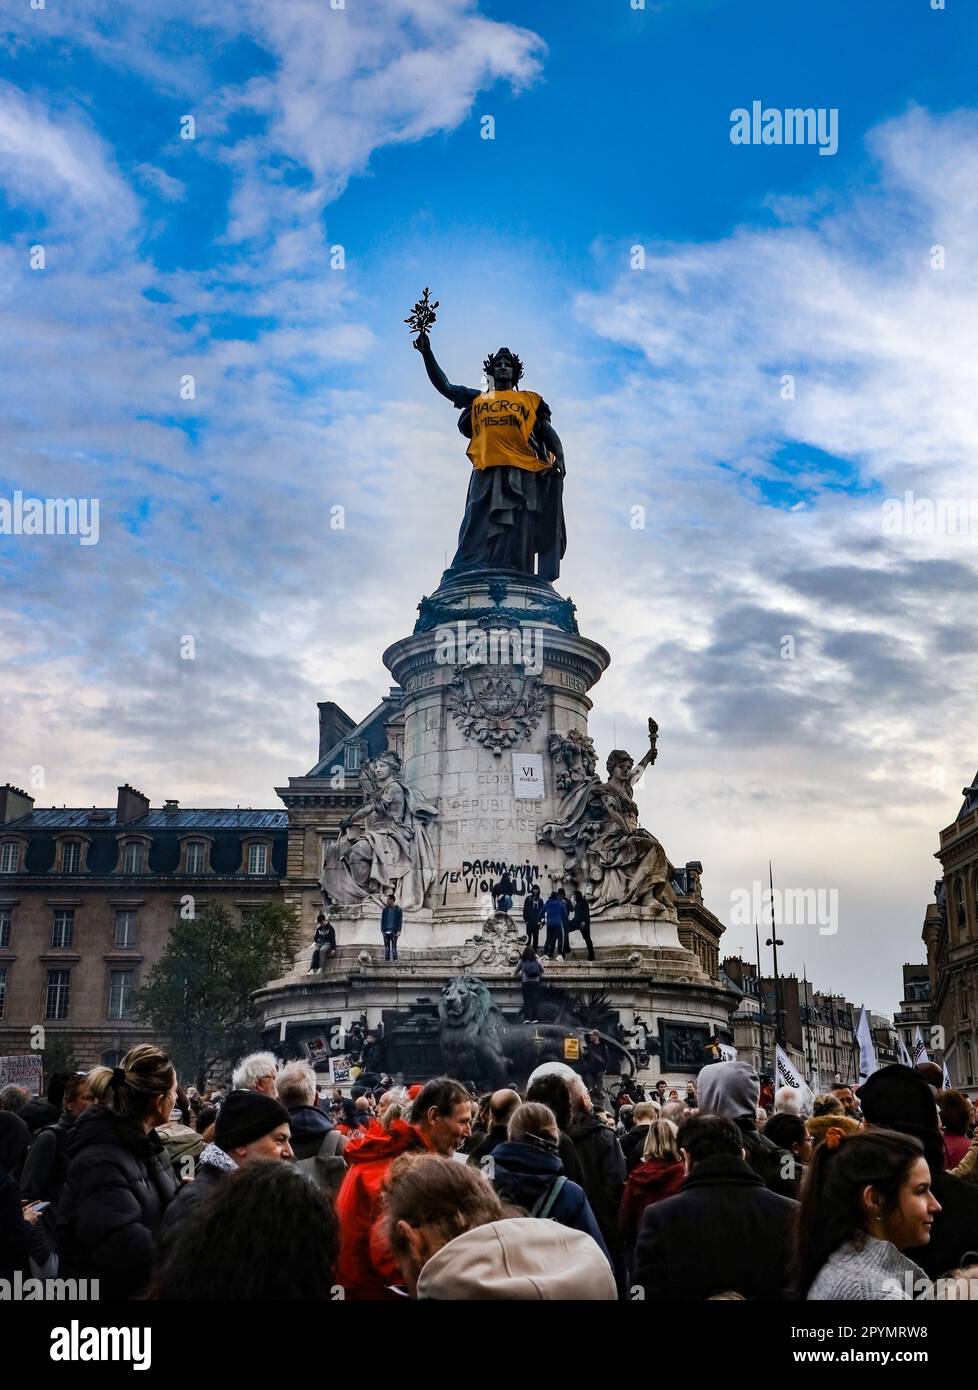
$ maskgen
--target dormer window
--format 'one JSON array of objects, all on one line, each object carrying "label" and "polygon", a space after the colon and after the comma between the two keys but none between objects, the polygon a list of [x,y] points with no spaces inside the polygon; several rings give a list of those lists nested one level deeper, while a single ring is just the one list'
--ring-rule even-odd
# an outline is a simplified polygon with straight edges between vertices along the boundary
[{"label": "dormer window", "polygon": [[185,867],[188,874],[195,875],[205,873],[206,847],[202,841],[189,841],[186,846],[186,858]]},{"label": "dormer window", "polygon": [[16,841],[4,841],[0,846],[0,873],[14,873],[18,871],[20,859],[20,844]]},{"label": "dormer window", "polygon": [[344,757],[344,766],[346,771],[358,771],[360,764],[360,750],[358,745],[354,743],[350,743],[345,746]]},{"label": "dormer window", "polygon": [[121,846],[118,872],[127,875],[139,875],[146,872],[148,842],[136,839],[126,839]]},{"label": "dormer window", "polygon": [[267,845],[259,843],[249,845],[248,852],[248,875],[265,875],[267,871]]},{"label": "dormer window", "polygon": [[81,864],[81,844],[75,840],[63,842],[61,848],[61,872],[67,874],[74,874],[79,872]]}]

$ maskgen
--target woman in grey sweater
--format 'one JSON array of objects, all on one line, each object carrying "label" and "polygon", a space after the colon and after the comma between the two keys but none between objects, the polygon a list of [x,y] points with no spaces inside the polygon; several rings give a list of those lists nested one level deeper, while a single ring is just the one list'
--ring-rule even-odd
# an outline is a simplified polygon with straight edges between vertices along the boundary
[{"label": "woman in grey sweater", "polygon": [[930,1172],[920,1143],[912,1137],[881,1128],[846,1135],[841,1128],[829,1128],[824,1142],[814,1152],[803,1193],[797,1228],[796,1253],[797,1297],[817,1301],[907,1300],[934,1295],[925,1271],[900,1252],[928,1243],[934,1214],[942,1209],[932,1194]]}]

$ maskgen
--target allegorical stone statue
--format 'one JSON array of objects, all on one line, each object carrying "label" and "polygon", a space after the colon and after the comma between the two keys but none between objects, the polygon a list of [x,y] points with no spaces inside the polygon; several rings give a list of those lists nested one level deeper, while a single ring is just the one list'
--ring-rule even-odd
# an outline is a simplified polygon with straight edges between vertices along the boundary
[{"label": "allegorical stone statue", "polygon": [[508,569],[550,581],[556,580],[566,543],[562,496],[565,468],[562,444],[552,425],[550,408],[537,392],[518,389],[524,366],[518,356],[505,346],[485,359],[483,366],[490,383],[488,390],[451,384],[432,353],[428,329],[436,318],[426,290],[407,321],[416,335],[413,345],[421,354],[429,378],[436,390],[460,409],[459,430],[470,442],[466,453],[473,465],[457,550],[449,570],[457,573],[483,568]]},{"label": "allegorical stone statue", "polygon": [[638,823],[638,807],[633,798],[633,788],[646,767],[655,762],[658,726],[649,719],[650,748],[636,767],[626,750],[613,750],[606,761],[608,780],[603,783],[597,774],[592,740],[578,731],[551,737],[551,755],[564,766],[558,774],[558,787],[563,793],[556,820],[538,828],[537,839],[563,849],[568,858],[565,877],[585,893],[593,916],[617,906],[632,905],[650,908],[655,916],[676,919],[676,906],[671,867],[661,843]]},{"label": "allegorical stone statue", "polygon": [[392,888],[402,909],[420,908],[435,876],[434,853],[425,827],[438,813],[436,807],[400,777],[400,758],[389,749],[363,768],[366,792],[364,803],[341,822],[339,838],[327,845],[321,882],[322,890],[336,903],[349,906],[370,899],[383,906],[386,893]]}]

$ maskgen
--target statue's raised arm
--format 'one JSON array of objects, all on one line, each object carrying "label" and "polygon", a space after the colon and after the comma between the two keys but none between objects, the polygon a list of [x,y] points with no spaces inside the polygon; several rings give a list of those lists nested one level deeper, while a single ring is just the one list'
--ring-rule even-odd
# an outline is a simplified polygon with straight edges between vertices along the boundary
[{"label": "statue's raised arm", "polygon": [[432,350],[427,331],[421,331],[415,339],[413,345],[421,354],[429,380],[439,393],[461,409],[470,405],[480,394],[479,389],[452,384],[436,359]]},{"label": "statue's raised arm", "polygon": [[519,387],[524,365],[516,353],[502,346],[482,363],[490,384],[486,390],[451,383],[433,354],[429,333],[439,301],[430,301],[428,288],[405,321],[414,335],[413,347],[421,353],[431,385],[461,411],[457,428],[470,441],[466,452],[473,466],[456,555],[449,570],[454,573],[484,569],[503,569],[549,581],[556,579],[567,544],[561,493],[565,469],[562,443],[551,422],[550,408],[539,394]]}]

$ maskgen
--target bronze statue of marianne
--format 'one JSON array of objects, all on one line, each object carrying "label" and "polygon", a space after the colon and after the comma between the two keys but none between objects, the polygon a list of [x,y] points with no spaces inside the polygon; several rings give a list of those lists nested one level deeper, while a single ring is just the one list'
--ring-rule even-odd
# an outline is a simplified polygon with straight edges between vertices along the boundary
[{"label": "bronze statue of marianne", "polygon": [[562,496],[565,469],[562,444],[551,423],[550,408],[538,393],[519,389],[523,368],[518,355],[502,347],[482,364],[490,382],[488,391],[451,384],[433,354],[427,329],[434,320],[434,306],[420,300],[409,322],[416,335],[413,345],[421,354],[428,376],[437,391],[460,409],[459,430],[470,442],[466,453],[473,464],[457,549],[449,572],[461,572],[487,568],[507,569],[552,581],[557,579],[566,544]]}]

